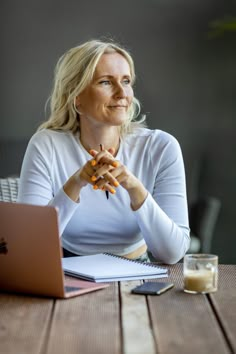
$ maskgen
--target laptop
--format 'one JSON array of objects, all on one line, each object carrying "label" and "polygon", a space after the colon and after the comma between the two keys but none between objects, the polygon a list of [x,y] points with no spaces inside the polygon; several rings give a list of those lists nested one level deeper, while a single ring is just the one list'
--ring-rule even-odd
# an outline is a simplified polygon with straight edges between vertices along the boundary
[{"label": "laptop", "polygon": [[0,289],[8,292],[12,292],[60,298],[68,298],[104,288],[110,284],[98,284],[64,275],[62,267],[62,252],[59,235],[58,226],[57,213],[56,208],[49,206],[40,206],[25,204],[4,202],[0,202]]}]

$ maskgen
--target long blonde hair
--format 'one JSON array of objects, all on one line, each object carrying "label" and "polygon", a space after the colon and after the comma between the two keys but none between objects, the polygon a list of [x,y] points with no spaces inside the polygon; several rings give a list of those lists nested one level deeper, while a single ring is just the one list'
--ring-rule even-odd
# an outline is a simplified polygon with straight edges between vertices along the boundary
[{"label": "long blonde hair", "polygon": [[[79,129],[79,114],[76,110],[75,103],[75,99],[89,84],[92,80],[98,61],[104,53],[117,52],[123,56],[127,61],[130,67],[132,84],[135,82],[135,72],[133,60],[130,54],[120,46],[112,42],[105,42],[98,40],[91,40],[79,46],[72,48],[63,55],[59,60],[55,68],[54,85],[51,96],[49,97],[51,113],[48,120],[43,123],[39,126],[38,130],[47,129],[77,132]],[[134,97],[130,108],[127,114],[127,119],[121,127],[121,135],[122,135],[131,131],[137,126],[145,126],[144,122],[145,116],[139,120],[136,120],[140,113],[140,102]]]}]

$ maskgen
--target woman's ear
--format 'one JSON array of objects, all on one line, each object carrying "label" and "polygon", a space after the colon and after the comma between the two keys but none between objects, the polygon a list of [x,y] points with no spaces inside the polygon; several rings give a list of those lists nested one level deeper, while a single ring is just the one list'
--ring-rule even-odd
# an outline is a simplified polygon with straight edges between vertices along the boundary
[{"label": "woman's ear", "polygon": [[81,113],[79,109],[80,109],[80,100],[79,96],[78,96],[74,98],[74,108],[77,113],[81,115]]},{"label": "woman's ear", "polygon": [[80,96],[76,96],[74,102],[75,102],[75,106],[78,107],[80,104]]}]

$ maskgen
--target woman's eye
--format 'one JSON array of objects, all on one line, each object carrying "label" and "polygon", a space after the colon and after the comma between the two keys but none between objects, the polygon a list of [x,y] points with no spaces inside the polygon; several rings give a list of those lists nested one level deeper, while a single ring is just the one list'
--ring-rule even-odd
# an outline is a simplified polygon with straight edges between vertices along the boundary
[{"label": "woman's eye", "polygon": [[100,84],[105,85],[110,85],[110,81],[108,80],[103,80],[99,82]]},{"label": "woman's eye", "polygon": [[131,81],[130,79],[126,79],[122,82],[126,85],[128,85],[132,82]]}]

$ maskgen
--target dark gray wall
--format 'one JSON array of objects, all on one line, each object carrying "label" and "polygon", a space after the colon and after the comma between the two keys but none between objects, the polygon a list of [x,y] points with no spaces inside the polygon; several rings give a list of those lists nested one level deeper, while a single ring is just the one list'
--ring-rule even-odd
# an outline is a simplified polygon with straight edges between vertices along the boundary
[{"label": "dark gray wall", "polygon": [[221,263],[236,263],[236,237],[234,229],[236,190],[235,184],[236,176],[235,151],[236,145],[235,97],[236,91],[236,32],[209,39],[207,35],[210,22],[228,15],[236,15],[235,1],[227,0],[178,0],[101,0],[97,1],[61,0],[28,0],[14,1],[2,0],[0,5],[1,47],[1,96],[0,115],[1,119],[0,140],[0,177],[19,173],[22,159],[27,142],[41,121],[45,119],[44,106],[51,89],[54,66],[59,57],[66,50],[86,40],[103,36],[114,38],[124,44],[131,52],[135,60],[137,73],[136,96],[141,100],[143,112],[147,114],[147,120],[150,127],[166,130],[176,136],[182,147],[186,167],[188,196],[190,202],[199,196],[214,196],[221,199],[222,207],[213,243],[213,252],[219,254]]}]

